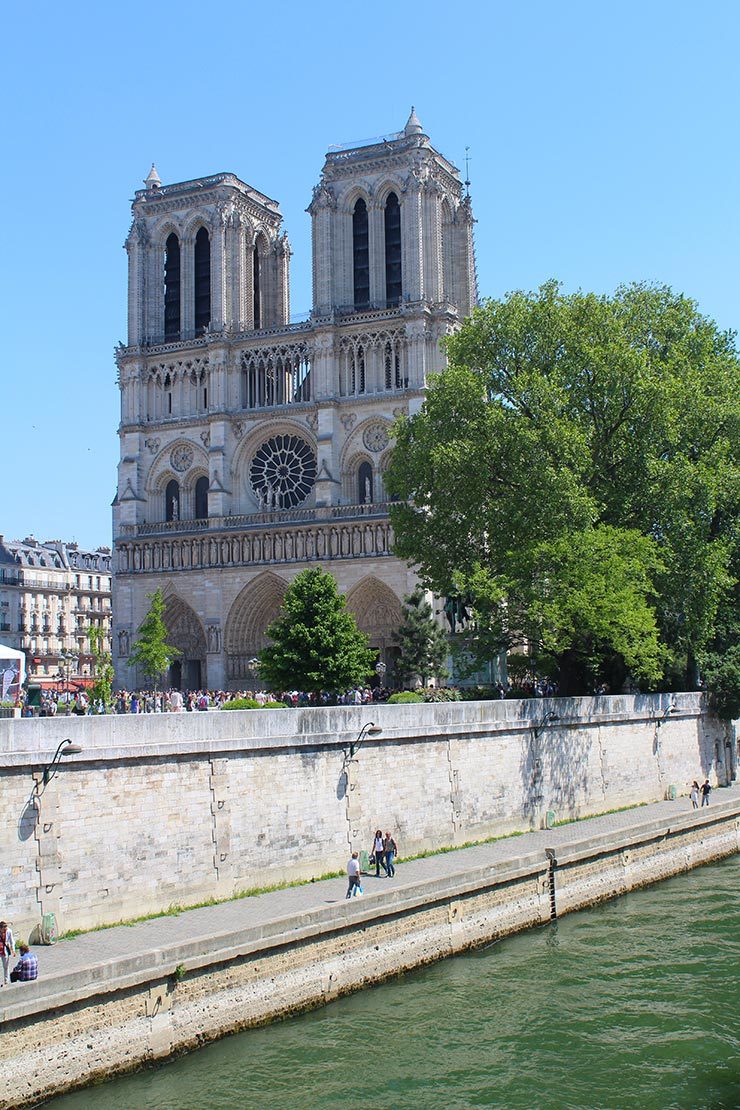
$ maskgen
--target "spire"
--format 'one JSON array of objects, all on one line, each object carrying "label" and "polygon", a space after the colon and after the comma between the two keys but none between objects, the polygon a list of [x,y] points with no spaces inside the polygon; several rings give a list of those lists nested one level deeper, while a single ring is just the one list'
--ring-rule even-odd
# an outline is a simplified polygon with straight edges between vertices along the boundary
[{"label": "spire", "polygon": [[148,189],[155,189],[161,187],[161,180],[153,162],[150,171],[146,179],[144,179],[144,183]]},{"label": "spire", "polygon": [[406,137],[417,134],[423,134],[423,128],[416,114],[414,106],[412,106],[410,115],[404,129],[404,135]]}]

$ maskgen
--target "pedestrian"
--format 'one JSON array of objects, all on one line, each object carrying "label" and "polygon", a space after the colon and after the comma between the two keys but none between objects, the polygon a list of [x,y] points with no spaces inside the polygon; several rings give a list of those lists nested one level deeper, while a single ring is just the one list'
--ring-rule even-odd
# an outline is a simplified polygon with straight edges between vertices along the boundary
[{"label": "pedestrian", "polygon": [[387,868],[385,863],[383,834],[381,829],[377,829],[374,836],[373,845],[371,853],[376,868],[375,877],[380,877],[380,869],[381,865],[387,874]]},{"label": "pedestrian", "polygon": [[4,921],[0,921],[0,960],[2,964],[2,985],[7,985],[9,982],[9,966],[10,958],[16,954],[12,931],[9,925]]},{"label": "pedestrian", "polygon": [[394,859],[398,851],[396,842],[390,833],[386,831],[384,839],[384,856],[386,873],[387,877],[394,877],[395,874]]},{"label": "pedestrian", "polygon": [[699,787],[698,783],[695,779],[692,783],[690,793],[690,798],[692,805],[693,809],[699,808]]},{"label": "pedestrian", "polygon": [[10,982],[24,982],[36,980],[38,977],[38,963],[36,955],[31,953],[27,944],[20,942],[19,947],[20,959],[10,974]]},{"label": "pedestrian", "polygon": [[346,898],[354,897],[358,894],[362,895],[363,891],[361,886],[360,867],[358,853],[355,851],[348,862],[347,869],[349,883]]},{"label": "pedestrian", "polygon": [[709,806],[710,800],[710,795],[712,788],[707,778],[701,786],[701,807]]}]

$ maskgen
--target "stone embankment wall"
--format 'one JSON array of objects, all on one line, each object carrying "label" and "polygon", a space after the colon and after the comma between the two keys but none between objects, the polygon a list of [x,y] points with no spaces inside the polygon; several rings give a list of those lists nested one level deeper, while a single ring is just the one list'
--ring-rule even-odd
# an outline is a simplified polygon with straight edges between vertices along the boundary
[{"label": "stone embankment wall", "polygon": [[[279,882],[316,876],[344,867],[350,848],[368,848],[374,828],[392,829],[403,855],[543,825],[548,810],[559,820],[665,798],[671,786],[685,794],[692,779],[728,782],[733,758],[722,724],[706,715],[699,694],[515,701],[0,721],[0,911],[22,936],[46,912],[55,912],[61,930],[91,927]],[[44,786],[42,770],[66,736],[83,750],[62,760],[57,774]],[[352,759],[348,750],[369,720],[383,728],[381,736],[366,738]]]},{"label": "stone embankment wall", "polygon": [[443,875],[383,890],[382,899],[318,900],[313,908],[234,931],[200,935],[195,925],[186,942],[143,952],[137,957],[114,955],[103,968],[91,966],[53,981],[40,980],[0,998],[3,1062],[0,1074],[0,1110],[33,1105],[39,1100],[199,1045],[222,1035],[311,1007],[398,973],[550,920],[553,906],[550,855],[556,852],[555,895],[559,914],[587,906],[740,850],[740,797],[734,788],[706,809],[637,820],[635,812],[615,816],[626,820],[598,832],[585,826],[580,841],[560,829],[512,841],[512,854],[494,867],[466,864],[467,852],[455,853],[455,867]]}]

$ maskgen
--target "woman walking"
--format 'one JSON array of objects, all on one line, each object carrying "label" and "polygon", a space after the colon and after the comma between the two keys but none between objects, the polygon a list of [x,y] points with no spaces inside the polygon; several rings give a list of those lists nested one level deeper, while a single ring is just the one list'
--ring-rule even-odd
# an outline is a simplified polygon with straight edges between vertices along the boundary
[{"label": "woman walking", "polygon": [[2,963],[2,979],[3,985],[9,984],[9,965],[11,957],[15,956],[15,946],[12,931],[9,925],[4,921],[0,921],[0,960]]},{"label": "woman walking", "polygon": [[377,829],[374,836],[372,852],[376,868],[375,877],[380,877],[380,869],[382,865],[387,875],[388,873],[385,861],[384,846],[384,841],[383,834],[381,829]]},{"label": "woman walking", "polygon": [[699,786],[698,782],[694,780],[692,783],[690,793],[690,798],[692,805],[693,809],[699,808]]}]

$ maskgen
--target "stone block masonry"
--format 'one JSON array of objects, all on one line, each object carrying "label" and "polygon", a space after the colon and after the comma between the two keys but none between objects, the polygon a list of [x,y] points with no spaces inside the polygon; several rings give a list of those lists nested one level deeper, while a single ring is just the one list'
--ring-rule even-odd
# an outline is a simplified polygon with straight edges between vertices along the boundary
[{"label": "stone block masonry", "polygon": [[[0,721],[0,876],[3,916],[13,923],[16,935],[26,935],[44,912],[55,912],[61,930],[90,928],[278,883],[315,877],[344,867],[350,849],[368,848],[374,828],[392,829],[404,855],[542,826],[549,811],[558,821],[665,798],[671,786],[684,795],[694,777],[724,784],[732,777],[735,757],[722,724],[705,714],[699,694],[439,704]],[[41,773],[60,741],[69,735],[83,751],[65,758],[56,776],[44,787]],[[352,760],[348,753],[363,724],[373,719],[383,734],[365,740]]]},{"label": "stone block masonry", "polygon": [[709,809],[691,810],[682,798],[401,864],[396,881],[367,879],[364,899],[344,900],[346,879],[335,879],[191,911],[126,928],[98,931],[40,951],[42,974],[37,982],[0,989],[0,1035],[4,1057],[0,1077],[0,1110],[35,1104],[42,1099],[198,1046],[216,1037],[328,1002],[341,995],[396,974],[551,920],[550,856],[557,860],[555,894],[558,915],[587,906],[740,850],[740,789],[735,786],[717,792]]}]

